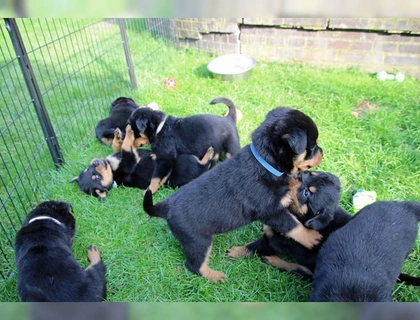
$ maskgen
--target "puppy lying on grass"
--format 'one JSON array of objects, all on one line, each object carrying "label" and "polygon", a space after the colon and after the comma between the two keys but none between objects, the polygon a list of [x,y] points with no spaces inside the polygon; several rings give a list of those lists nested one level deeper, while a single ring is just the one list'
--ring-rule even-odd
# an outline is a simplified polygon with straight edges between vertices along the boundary
[{"label": "puppy lying on grass", "polygon": [[[156,158],[151,151],[135,147],[135,140],[133,131],[130,125],[127,125],[124,140],[122,140],[122,132],[117,128],[112,143],[115,153],[105,158],[96,158],[91,161],[90,165],[83,170],[79,175],[71,180],[71,182],[77,182],[81,190],[86,193],[98,198],[103,201],[114,184],[143,189],[146,189],[150,184],[156,164]],[[173,188],[180,187],[197,177],[209,169],[214,153],[213,147],[209,147],[203,158],[199,160],[196,156],[190,155],[180,155],[177,159],[174,167],[167,178],[162,182]]]},{"label": "puppy lying on grass", "polygon": [[[303,172],[298,172],[289,178],[289,183],[290,193],[292,200],[289,209],[304,226],[318,231],[323,237],[324,242],[331,233],[344,225],[350,220],[352,216],[339,206],[340,194],[340,181],[335,175],[326,172],[308,171]],[[307,248],[296,241],[276,231],[265,224],[263,227],[264,235],[251,243],[243,246],[233,247],[229,249],[227,253],[228,257],[233,258],[247,257],[256,253],[260,256],[262,260],[275,267],[281,270],[290,272],[300,276],[305,279],[312,279],[315,264],[320,245],[311,248]],[[278,256],[288,256],[294,259],[297,263],[287,262]]]}]

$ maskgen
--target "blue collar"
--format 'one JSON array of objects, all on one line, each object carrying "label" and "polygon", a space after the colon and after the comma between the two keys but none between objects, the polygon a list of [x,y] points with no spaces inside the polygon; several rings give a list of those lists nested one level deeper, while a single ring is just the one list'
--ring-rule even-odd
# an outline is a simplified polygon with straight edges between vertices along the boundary
[{"label": "blue collar", "polygon": [[254,156],[259,163],[266,169],[274,175],[278,177],[282,176],[283,174],[283,172],[281,172],[272,167],[267,161],[262,158],[256,150],[253,144],[251,142],[250,147],[251,151]]}]

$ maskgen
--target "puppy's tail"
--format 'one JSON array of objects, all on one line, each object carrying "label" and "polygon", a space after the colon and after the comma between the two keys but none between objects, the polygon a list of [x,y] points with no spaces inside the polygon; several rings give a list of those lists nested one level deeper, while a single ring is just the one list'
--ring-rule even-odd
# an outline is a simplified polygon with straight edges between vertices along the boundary
[{"label": "puppy's tail", "polygon": [[165,210],[166,205],[160,204],[154,205],[153,202],[153,197],[152,193],[150,189],[147,189],[145,192],[143,202],[143,208],[146,213],[150,216],[153,217],[157,217],[166,219],[167,217],[167,210]]},{"label": "puppy's tail", "polygon": [[235,123],[238,121],[237,116],[237,111],[235,106],[232,101],[228,99],[223,97],[218,97],[220,98],[216,98],[211,101],[210,104],[213,104],[222,103],[228,106],[229,109],[225,116],[226,117],[230,119]]},{"label": "puppy's tail", "polygon": [[420,286],[420,279],[419,277],[415,277],[407,274],[401,273],[398,278],[397,283],[403,283],[403,282],[407,285],[416,286]]}]

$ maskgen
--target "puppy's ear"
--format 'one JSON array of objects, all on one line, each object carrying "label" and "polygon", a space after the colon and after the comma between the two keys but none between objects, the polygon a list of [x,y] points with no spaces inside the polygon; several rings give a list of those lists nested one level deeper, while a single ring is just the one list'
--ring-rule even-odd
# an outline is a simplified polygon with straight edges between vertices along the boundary
[{"label": "puppy's ear", "polygon": [[74,177],[74,178],[70,180],[70,183],[75,182],[79,183],[79,176],[78,176]]},{"label": "puppy's ear", "polygon": [[284,135],[283,137],[287,142],[295,154],[301,154],[306,150],[307,144],[307,137],[306,132],[299,128],[295,128],[292,132],[292,133]]},{"label": "puppy's ear", "polygon": [[142,133],[144,133],[147,127],[147,122],[149,122],[145,119],[137,119],[135,123],[138,131]]}]

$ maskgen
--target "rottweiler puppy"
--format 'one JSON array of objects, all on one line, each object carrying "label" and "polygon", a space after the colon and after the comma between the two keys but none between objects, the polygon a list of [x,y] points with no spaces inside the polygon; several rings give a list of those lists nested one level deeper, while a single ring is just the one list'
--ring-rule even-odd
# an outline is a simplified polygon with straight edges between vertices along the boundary
[{"label": "rottweiler puppy", "polygon": [[322,149],[317,145],[318,129],[312,119],[300,111],[293,109],[279,107],[269,112],[263,122],[252,134],[252,144],[244,147],[234,156],[226,160],[177,191],[160,203],[153,205],[152,192],[147,189],[144,197],[143,208],[149,215],[166,219],[172,232],[182,245],[186,255],[186,267],[191,271],[205,277],[211,281],[222,281],[226,278],[225,273],[209,269],[208,262],[214,235],[230,231],[258,220],[304,245],[309,248],[319,243],[321,236],[318,231],[306,228],[287,208],[291,202],[288,183],[288,175],[317,166],[322,161]]},{"label": "rottweiler puppy", "polygon": [[[77,182],[81,190],[102,200],[106,198],[107,194],[114,184],[143,189],[145,189],[149,186],[156,163],[155,157],[151,151],[135,147],[135,143],[134,132],[128,124],[124,138],[121,132],[117,127],[112,144],[116,152],[104,159],[100,158],[93,159],[88,167],[83,170],[78,176],[71,180],[71,182]],[[173,188],[180,187],[197,177],[209,169],[210,163],[214,152],[212,147],[209,147],[205,155],[201,160],[192,155],[180,155],[176,161],[174,167],[167,178],[163,183]]]},{"label": "rottweiler puppy", "polygon": [[132,113],[128,121],[134,131],[136,138],[147,138],[150,142],[153,153],[156,154],[156,166],[149,187],[152,193],[156,192],[164,180],[166,180],[174,166],[179,155],[185,154],[194,155],[200,158],[204,156],[210,146],[214,148],[214,157],[212,161],[212,166],[218,158],[220,154],[224,153],[227,158],[236,154],[240,149],[239,137],[236,126],[236,109],[233,103],[229,99],[223,98],[216,98],[210,104],[223,103],[229,107],[229,112],[227,117],[208,114],[201,114],[183,118],[178,118],[171,116],[167,116],[164,112],[151,110],[147,108],[142,108],[137,110]]},{"label": "rottweiler puppy", "polygon": [[420,217],[420,203],[412,201],[379,201],[365,207],[361,210],[344,226],[329,236],[318,253],[310,297],[310,301],[372,302],[392,302],[392,290],[398,279],[405,260],[415,244],[418,231],[418,224]]},{"label": "rottweiler puppy", "polygon": [[18,292],[22,301],[27,302],[99,302],[106,298],[106,283],[105,274],[106,268],[100,257],[98,249],[92,245],[88,247],[88,258],[91,264],[83,270],[74,257],[71,249],[76,227],[71,205],[67,202],[57,201],[45,201],[32,210],[25,219],[15,239],[15,254],[17,269]]},{"label": "rottweiler puppy", "polygon": [[[289,183],[290,193],[292,200],[289,209],[305,227],[319,231],[325,241],[331,233],[344,225],[350,220],[352,216],[339,206],[341,184],[339,180],[335,175],[325,172],[306,171],[299,172],[290,177]],[[243,246],[235,247],[230,248],[227,253],[230,258],[246,257],[256,253],[267,263],[281,270],[287,271],[300,276],[304,279],[312,279],[314,269],[317,255],[321,244],[315,246],[311,249],[307,248],[291,238],[287,237],[265,224],[263,227],[264,235],[251,243]],[[279,256],[288,255],[298,263],[292,263],[282,260]]]}]

